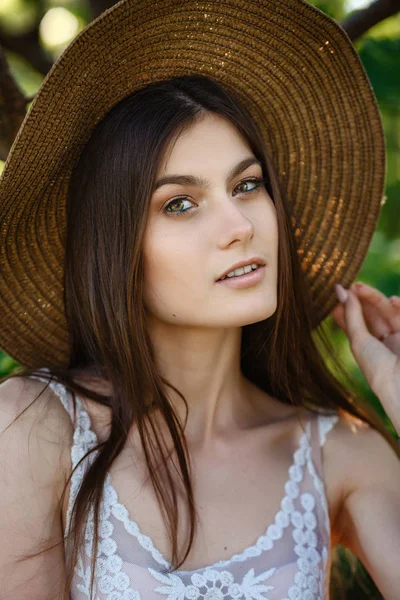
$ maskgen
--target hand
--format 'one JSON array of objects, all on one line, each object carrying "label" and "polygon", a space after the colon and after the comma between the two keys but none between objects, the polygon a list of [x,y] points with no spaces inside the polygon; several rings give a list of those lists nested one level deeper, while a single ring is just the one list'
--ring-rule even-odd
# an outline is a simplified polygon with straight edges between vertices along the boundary
[{"label": "hand", "polygon": [[331,314],[338,325],[342,328],[349,340],[351,350],[365,377],[372,390],[379,399],[398,434],[400,434],[400,297],[394,296],[388,298],[378,290],[360,282],[351,285],[349,290],[344,290],[343,286],[336,286],[338,296],[342,295],[343,299],[347,296],[347,300],[336,305]]}]

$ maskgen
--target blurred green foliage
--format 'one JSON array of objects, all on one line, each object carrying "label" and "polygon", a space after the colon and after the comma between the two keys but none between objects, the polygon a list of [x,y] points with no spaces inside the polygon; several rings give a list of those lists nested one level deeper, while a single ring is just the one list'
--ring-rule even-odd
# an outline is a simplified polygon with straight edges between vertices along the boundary
[{"label": "blurred green foliage", "polygon": [[[388,296],[400,294],[400,81],[400,14],[381,22],[354,43],[370,80],[378,101],[386,138],[387,160],[387,180],[386,191],[387,201],[383,208],[378,226],[371,243],[368,254],[357,279],[375,286]],[[90,19],[89,3],[80,0],[2,0],[0,6],[0,26],[16,33],[28,30],[37,18],[39,7],[47,11],[61,6],[76,18],[78,33]],[[326,323],[330,335],[334,341],[345,364],[361,391],[378,410],[387,422],[388,428],[392,428],[378,400],[369,388],[351,353],[346,336],[335,324],[332,318],[328,316]],[[18,55],[8,52],[7,56],[14,75],[27,97],[33,95],[39,87],[43,77]],[[319,0],[311,3],[339,22],[349,13],[349,0]],[[359,568],[367,587],[363,590],[355,584],[349,588],[347,598],[382,598],[360,563]],[[19,364],[0,350],[0,376],[6,375]],[[45,51],[54,61],[68,42],[51,48],[42,40]],[[343,554],[343,572],[346,572],[346,558]]]}]

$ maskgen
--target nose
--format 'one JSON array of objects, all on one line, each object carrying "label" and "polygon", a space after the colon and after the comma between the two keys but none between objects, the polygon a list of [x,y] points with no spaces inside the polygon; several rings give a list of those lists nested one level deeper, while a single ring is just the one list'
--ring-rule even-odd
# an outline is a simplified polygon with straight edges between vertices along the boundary
[{"label": "nose", "polygon": [[254,228],[253,223],[231,200],[227,200],[223,205],[218,218],[221,224],[219,244],[218,244],[220,248],[224,248],[232,244],[233,242],[238,241],[243,243],[248,241],[254,236]]}]

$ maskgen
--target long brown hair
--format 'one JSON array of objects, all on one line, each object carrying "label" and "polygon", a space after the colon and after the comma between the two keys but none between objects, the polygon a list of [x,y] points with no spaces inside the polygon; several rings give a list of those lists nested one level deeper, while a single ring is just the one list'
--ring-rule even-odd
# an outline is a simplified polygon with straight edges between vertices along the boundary
[{"label": "long brown hair", "polygon": [[[396,449],[395,444],[377,414],[353,391],[346,389],[325,363],[324,353],[335,354],[322,324],[313,330],[311,297],[298,257],[293,231],[291,206],[283,196],[274,167],[258,130],[249,114],[236,98],[211,78],[193,74],[151,84],[121,101],[98,123],[73,170],[69,187],[64,296],[66,312],[72,343],[69,364],[65,369],[48,367],[48,377],[64,384],[71,392],[75,406],[76,394],[81,394],[111,408],[111,426],[108,439],[96,445],[88,454],[98,451],[82,482],[73,507],[70,531],[66,537],[67,587],[69,591],[89,509],[93,506],[95,518],[93,556],[97,557],[99,510],[106,474],[124,447],[133,423],[139,432],[150,477],[165,520],[172,549],[172,563],[177,570],[188,556],[195,536],[197,520],[190,474],[190,459],[182,426],[168,399],[167,387],[174,389],[189,409],[183,395],[157,372],[143,305],[143,263],[142,248],[149,203],[161,158],[170,142],[207,113],[216,113],[231,122],[248,142],[255,156],[261,161],[267,189],[276,206],[279,238],[278,265],[278,308],[269,319],[242,327],[241,366],[243,374],[264,391],[283,402],[327,414],[340,412],[364,420],[379,430]],[[187,544],[180,555],[177,539],[179,504],[165,447],[161,440],[160,430],[152,416],[152,407],[158,410],[173,441],[190,517],[190,533]],[[72,377],[83,369],[111,383],[112,395],[105,396],[77,384]],[[46,378],[46,372],[19,367],[10,377],[36,374]],[[91,587],[96,564],[93,560]]]}]

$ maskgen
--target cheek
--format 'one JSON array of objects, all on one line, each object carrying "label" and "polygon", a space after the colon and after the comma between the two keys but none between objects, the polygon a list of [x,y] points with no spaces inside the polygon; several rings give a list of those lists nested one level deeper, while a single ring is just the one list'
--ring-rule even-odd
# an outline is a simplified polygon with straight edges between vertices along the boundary
[{"label": "cheek", "polygon": [[278,237],[278,223],[277,212],[274,204],[272,200],[270,200],[269,206],[268,217],[271,223],[271,229],[275,234],[276,237]]},{"label": "cheek", "polygon": [[[205,286],[200,282],[202,272],[197,262],[199,254],[188,241],[183,240],[181,236],[159,236],[156,243],[154,239],[149,243],[144,243],[144,297],[145,305],[154,313],[160,315],[178,311],[180,307],[187,305],[188,301],[198,300],[200,291]],[[196,278],[195,273],[199,273]]]},{"label": "cheek", "polygon": [[171,276],[170,269],[171,271],[174,258],[170,257],[164,245],[164,253],[162,250],[162,244],[153,243],[145,244],[144,251],[144,287],[146,298],[149,303],[153,302],[152,298],[158,296],[162,291],[166,283]]},{"label": "cheek", "polygon": [[271,250],[277,247],[278,239],[278,223],[276,210],[272,200],[268,197],[266,204],[263,204],[262,210],[258,210],[257,214],[253,215],[253,222],[255,226],[255,230],[268,244],[267,248]]}]

